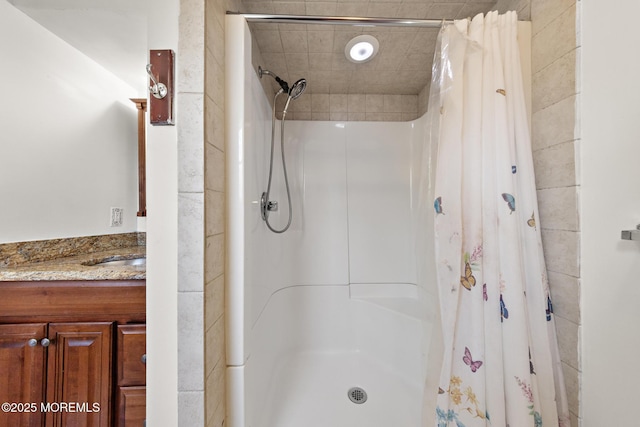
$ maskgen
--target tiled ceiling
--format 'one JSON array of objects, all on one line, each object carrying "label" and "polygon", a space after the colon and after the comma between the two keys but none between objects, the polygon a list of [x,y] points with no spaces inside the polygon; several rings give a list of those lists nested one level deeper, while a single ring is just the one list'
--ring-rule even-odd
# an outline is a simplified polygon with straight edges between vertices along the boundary
[{"label": "tiled ceiling", "polygon": [[[307,93],[397,94],[416,95],[430,82],[431,67],[438,29],[398,27],[361,27],[337,25],[251,23],[250,27],[259,47],[262,57],[263,66],[291,83],[303,77],[308,80]],[[420,19],[457,19],[492,10],[497,1],[473,0],[462,1],[450,0],[399,0],[323,1],[311,0],[275,1],[271,0],[249,1],[244,0],[245,13],[372,17]],[[345,57],[344,50],[348,41],[360,34],[370,34],[377,38],[380,44],[379,52],[371,61],[361,64],[350,63]]]}]

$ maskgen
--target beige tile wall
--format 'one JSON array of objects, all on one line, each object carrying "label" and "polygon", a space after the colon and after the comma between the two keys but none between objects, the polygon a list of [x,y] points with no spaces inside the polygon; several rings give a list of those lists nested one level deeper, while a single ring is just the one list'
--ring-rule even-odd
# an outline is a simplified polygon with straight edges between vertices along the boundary
[{"label": "beige tile wall", "polygon": [[[411,121],[421,116],[420,111],[426,112],[426,105],[421,109],[418,95],[356,94],[337,94],[303,93],[303,95],[291,102],[286,115],[287,120],[316,120],[349,121]],[[258,45],[254,40],[252,61],[256,71],[259,64],[264,63]],[[271,105],[273,103],[274,89],[269,80],[262,79],[262,84]],[[283,111],[287,98],[284,94],[277,98],[277,118],[281,120]]]},{"label": "beige tile wall", "polygon": [[494,10],[498,10],[502,13],[513,10],[518,13],[518,19],[527,21],[530,20],[531,14],[531,0],[497,0]]},{"label": "beige tile wall", "polygon": [[201,373],[204,383],[203,404],[203,419],[193,424],[184,423],[184,427],[222,427],[225,423],[225,372],[226,368],[225,355],[224,319],[225,207],[225,162],[224,105],[225,101],[224,86],[225,49],[224,28],[226,10],[243,10],[242,0],[204,0],[204,10],[202,14],[205,24],[205,30],[203,37],[204,64],[206,79],[204,83],[204,120],[202,124],[204,147],[204,211],[202,224],[204,241],[202,245],[204,269],[202,278],[203,288],[203,307],[200,334],[203,338],[203,364]]},{"label": "beige tile wall", "polygon": [[[254,23],[250,25],[264,58],[263,67],[278,73],[284,80],[292,82],[303,76],[310,81],[310,91],[321,94],[373,93],[384,94],[416,94],[427,82],[430,76],[424,71],[429,69],[438,30],[428,29],[412,29],[393,27],[364,29],[360,27],[321,25],[311,26],[282,24],[278,26]],[[363,34],[372,34],[380,40],[380,49],[377,57],[371,63],[355,64],[348,61],[344,54],[345,45],[354,37]],[[311,2],[307,6],[307,14],[310,7],[324,4]],[[299,3],[278,3],[295,6]]]},{"label": "beige tile wall", "polygon": [[421,117],[427,112],[428,108],[429,99],[430,93],[430,85],[426,85],[420,92],[418,95],[418,116]]},{"label": "beige tile wall", "polygon": [[[426,103],[423,109],[418,104],[418,95],[322,93],[322,92],[332,88],[324,87],[319,90],[316,86],[313,93],[309,90],[296,100],[291,101],[286,118],[290,120],[324,120],[347,121],[409,121],[420,117],[420,110],[426,111]],[[319,51],[323,49],[331,49],[333,42],[333,34],[326,31],[317,31],[306,33],[299,40],[289,34],[297,31],[283,32],[282,38],[272,28],[259,24],[253,24],[252,39],[252,62],[255,69],[260,65],[267,69],[273,68],[271,64],[265,61],[260,49],[266,49],[267,53],[275,49],[279,51],[292,50],[295,43],[300,43],[311,52]],[[271,104],[276,86],[269,77],[261,81]],[[283,95],[277,99],[277,111],[281,112],[287,100],[287,96]],[[308,75],[304,70],[296,73],[296,77]],[[314,68],[319,68],[312,64],[313,55],[309,55],[309,64]],[[325,34],[331,35],[330,40],[321,37]],[[350,33],[341,30],[338,35]],[[325,62],[331,63],[331,58],[327,57]],[[281,113],[276,113],[277,118],[282,118]],[[295,79],[289,79],[293,83]]]},{"label": "beige tile wall", "polygon": [[580,359],[578,352],[581,320],[579,303],[580,295],[580,255],[579,251],[580,231],[578,204],[580,184],[576,160],[580,138],[576,133],[576,100],[579,95],[576,89],[576,58],[579,54],[580,47],[576,37],[576,0],[499,0],[496,7],[499,11],[518,10],[520,19],[530,16],[532,23],[532,71],[533,75],[532,100],[532,142],[544,249],[554,308],[561,358],[566,382],[573,427],[578,427],[579,405]]},{"label": "beige tile wall", "polygon": [[[291,102],[287,115],[287,119],[300,120],[324,120],[347,121],[409,121],[418,118],[418,95],[348,94],[322,94],[312,93],[306,94]],[[278,100],[278,106],[281,110],[287,98],[281,96]]]},{"label": "beige tile wall", "polygon": [[576,37],[576,0],[531,0],[533,93],[532,142],[539,200],[542,231],[551,290],[554,301],[556,324],[560,350],[572,418],[572,425],[578,427],[579,407],[580,361],[578,352],[581,320],[579,303],[580,295],[580,229],[578,203],[580,184],[576,160],[579,137],[576,133],[576,67],[576,58],[580,50]]},{"label": "beige tile wall", "polygon": [[178,50],[176,54],[177,76],[176,118],[178,142],[178,291],[177,299],[178,315],[178,426],[204,426],[204,294],[203,278],[204,238],[204,159],[203,155],[204,61],[202,53],[204,46],[204,0],[180,0],[180,6]]}]

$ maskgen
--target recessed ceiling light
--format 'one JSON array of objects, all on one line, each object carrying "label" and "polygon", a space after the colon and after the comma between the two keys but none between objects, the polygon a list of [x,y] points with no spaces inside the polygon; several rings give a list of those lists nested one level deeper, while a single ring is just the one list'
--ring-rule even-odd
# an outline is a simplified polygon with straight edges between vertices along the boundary
[{"label": "recessed ceiling light", "polygon": [[377,39],[370,35],[360,35],[350,40],[345,47],[345,55],[348,60],[355,63],[363,63],[372,59],[376,54],[379,47],[379,43]]}]

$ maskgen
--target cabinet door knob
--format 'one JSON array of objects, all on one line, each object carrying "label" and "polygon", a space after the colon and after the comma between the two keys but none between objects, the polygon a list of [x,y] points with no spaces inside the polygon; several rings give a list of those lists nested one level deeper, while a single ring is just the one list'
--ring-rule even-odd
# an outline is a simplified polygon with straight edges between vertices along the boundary
[{"label": "cabinet door knob", "polygon": [[28,344],[29,347],[34,347],[36,346],[38,342],[37,339],[33,338],[29,340],[27,344]]},{"label": "cabinet door knob", "polygon": [[40,343],[44,347],[48,347],[51,343],[51,341],[47,338],[43,338]]},{"label": "cabinet door knob", "polygon": [[141,358],[141,362],[144,364],[146,364],[146,360],[147,358],[146,354],[143,354]]}]

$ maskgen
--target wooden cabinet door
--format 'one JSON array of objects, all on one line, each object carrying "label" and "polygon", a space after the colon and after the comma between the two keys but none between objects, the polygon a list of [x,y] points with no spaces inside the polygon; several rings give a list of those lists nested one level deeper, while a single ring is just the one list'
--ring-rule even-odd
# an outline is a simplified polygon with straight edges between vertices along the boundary
[{"label": "wooden cabinet door", "polygon": [[41,346],[40,340],[46,336],[46,324],[10,324],[0,325],[0,403],[7,402],[16,406],[9,408],[9,412],[4,411],[8,408],[3,407],[0,413],[0,426],[23,427],[41,427],[43,423],[43,415],[40,410],[40,403],[44,398],[45,348]]},{"label": "wooden cabinet door", "polygon": [[[48,348],[46,404],[52,405],[46,413],[46,427],[109,427],[112,404],[111,398],[112,368],[112,336],[113,324],[109,322],[97,322],[93,323],[50,323],[48,337],[51,343]],[[60,404],[73,405],[74,407],[61,408]]]},{"label": "wooden cabinet door", "polygon": [[118,325],[117,332],[117,382],[120,387],[117,398],[116,427],[143,427],[146,413],[146,355],[146,324],[128,324],[126,325]]},{"label": "wooden cabinet door", "polygon": [[146,386],[134,386],[132,387],[121,387],[119,390],[117,407],[118,405],[118,416],[116,426],[119,427],[143,427],[146,417]]},{"label": "wooden cabinet door", "polygon": [[119,386],[143,386],[146,382],[146,362],[144,358],[146,353],[146,324],[128,324],[126,325],[118,325],[117,330],[117,378]]}]

